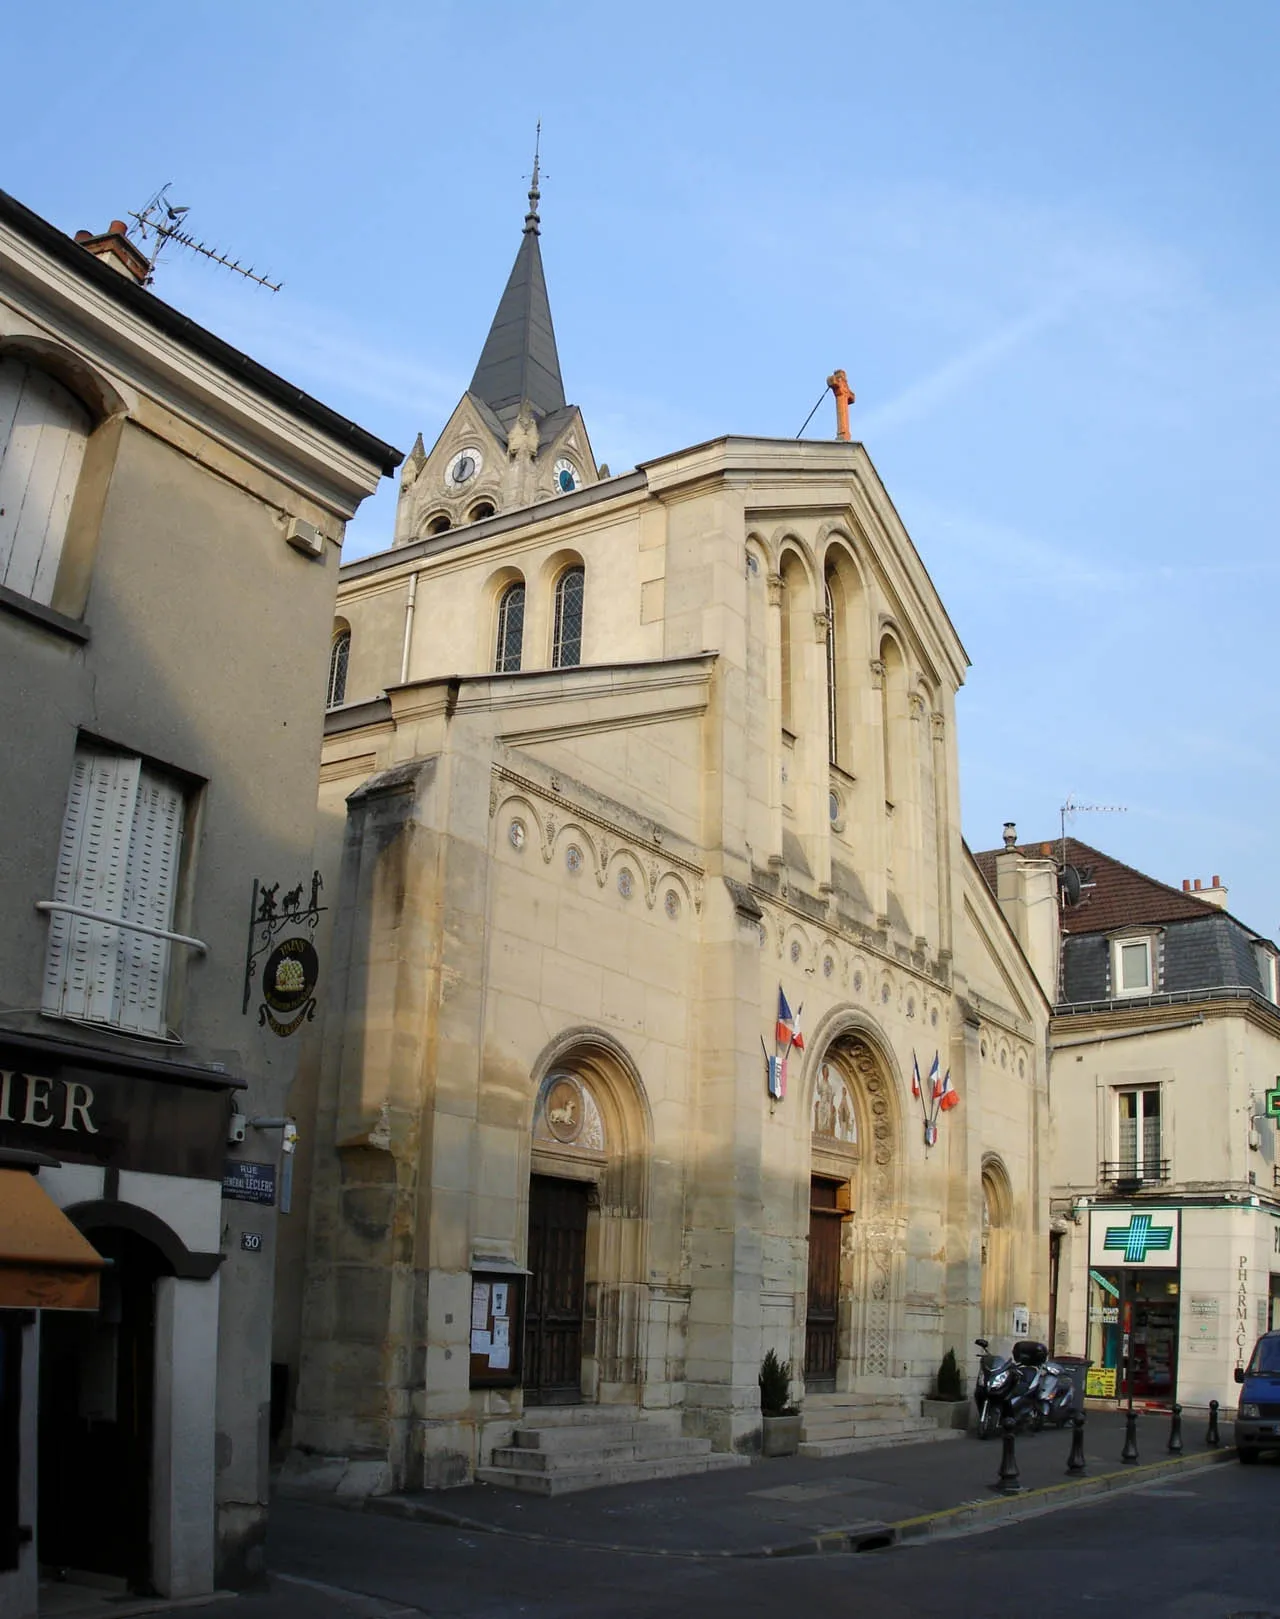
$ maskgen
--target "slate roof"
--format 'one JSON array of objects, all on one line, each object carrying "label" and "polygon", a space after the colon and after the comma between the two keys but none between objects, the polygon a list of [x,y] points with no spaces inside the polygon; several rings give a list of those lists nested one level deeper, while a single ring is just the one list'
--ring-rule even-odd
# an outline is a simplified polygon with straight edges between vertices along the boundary
[{"label": "slate roof", "polygon": [[[1254,946],[1258,936],[1237,919],[1206,900],[1160,882],[1074,838],[1019,845],[1019,853],[1073,865],[1082,877],[1082,896],[1077,906],[1060,906],[1063,943],[1059,1005],[1112,1001],[1110,934],[1125,927],[1151,928],[1155,932],[1156,952],[1153,992],[1158,994],[1244,988],[1266,995]],[[976,853],[974,857],[990,889],[996,891],[996,850]]]},{"label": "slate roof", "polygon": [[515,422],[522,400],[528,400],[539,419],[564,408],[566,404],[539,243],[536,213],[530,212],[518,252],[468,390],[491,409],[506,431]]}]

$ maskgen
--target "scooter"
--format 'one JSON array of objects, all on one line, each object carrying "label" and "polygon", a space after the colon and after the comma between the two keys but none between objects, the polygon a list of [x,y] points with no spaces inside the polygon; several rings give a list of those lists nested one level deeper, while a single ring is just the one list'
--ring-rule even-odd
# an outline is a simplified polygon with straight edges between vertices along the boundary
[{"label": "scooter", "polygon": [[974,1397],[979,1416],[978,1435],[982,1440],[994,1436],[1006,1420],[1011,1419],[1016,1428],[1030,1427],[1037,1432],[1043,1425],[1045,1418],[1041,1397],[1047,1353],[1045,1345],[1026,1340],[1017,1341],[1010,1357],[991,1353],[989,1340],[979,1338],[974,1342],[983,1352],[975,1385]]},{"label": "scooter", "polygon": [[1041,1375],[1038,1391],[1042,1422],[1058,1428],[1068,1425],[1074,1416],[1076,1403],[1074,1379],[1068,1370],[1052,1360],[1047,1360],[1040,1369]]}]

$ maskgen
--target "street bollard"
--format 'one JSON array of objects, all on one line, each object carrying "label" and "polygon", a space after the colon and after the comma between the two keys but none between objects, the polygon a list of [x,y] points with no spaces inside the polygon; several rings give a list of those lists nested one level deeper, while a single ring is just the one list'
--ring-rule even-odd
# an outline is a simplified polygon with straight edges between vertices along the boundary
[{"label": "street bollard", "polygon": [[1218,1424],[1219,1402],[1212,1399],[1209,1403],[1209,1422],[1205,1442],[1208,1447],[1218,1447],[1221,1443]]},{"label": "street bollard", "polygon": [[1126,1426],[1125,1439],[1120,1458],[1122,1462],[1129,1464],[1138,1463],[1139,1455],[1137,1440],[1137,1413],[1130,1409],[1126,1414]]},{"label": "street bollard", "polygon": [[992,1488],[1002,1494],[1011,1495],[1021,1492],[1020,1476],[1015,1453],[1015,1421],[1011,1418],[1005,1418],[1003,1424],[1003,1440],[1001,1461],[997,1479]]},{"label": "street bollard", "polygon": [[1072,1420],[1073,1433],[1072,1442],[1066,1469],[1069,1474],[1083,1472],[1086,1466],[1084,1443],[1085,1418],[1083,1413],[1077,1413]]},{"label": "street bollard", "polygon": [[1172,1414],[1171,1429],[1167,1447],[1168,1451],[1175,1454],[1183,1452],[1182,1427],[1182,1406],[1175,1403],[1172,1408]]}]

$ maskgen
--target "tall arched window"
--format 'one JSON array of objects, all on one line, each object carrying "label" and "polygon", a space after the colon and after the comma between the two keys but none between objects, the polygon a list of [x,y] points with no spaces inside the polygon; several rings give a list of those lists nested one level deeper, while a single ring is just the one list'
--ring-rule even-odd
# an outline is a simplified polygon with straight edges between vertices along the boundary
[{"label": "tall arched window", "polygon": [[835,605],[831,584],[831,576],[828,572],[824,580],[824,608],[827,619],[826,640],[826,669],[827,725],[829,762],[834,765],[839,763],[838,677],[837,639]]},{"label": "tall arched window", "polygon": [[326,703],[327,708],[332,709],[340,706],[345,702],[345,697],[351,640],[351,632],[349,626],[341,625],[335,629],[331,644]]},{"label": "tall arched window", "polygon": [[525,609],[525,585],[521,580],[507,586],[499,600],[494,668],[496,673],[517,672],[521,670],[523,633]]},{"label": "tall arched window", "polygon": [[552,661],[553,668],[577,667],[581,662],[585,572],[581,566],[567,569],[556,583]]},{"label": "tall arched window", "polygon": [[46,605],[51,603],[69,516],[92,423],[89,412],[69,390],[46,373],[14,357],[0,357],[0,585]]}]

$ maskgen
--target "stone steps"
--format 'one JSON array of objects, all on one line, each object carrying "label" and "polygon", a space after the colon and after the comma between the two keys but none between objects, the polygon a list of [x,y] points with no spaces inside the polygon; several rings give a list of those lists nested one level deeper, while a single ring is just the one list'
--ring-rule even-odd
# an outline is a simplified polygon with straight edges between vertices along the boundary
[{"label": "stone steps", "polygon": [[640,1414],[607,1407],[542,1408],[513,1431],[511,1444],[493,1450],[490,1465],[477,1470],[476,1481],[541,1495],[555,1495],[625,1483],[697,1474],[747,1464],[746,1456],[712,1452],[709,1440],[681,1435],[678,1412]]},{"label": "stone steps", "polygon": [[838,1456],[891,1445],[934,1441],[952,1436],[952,1431],[940,1431],[936,1422],[912,1412],[903,1397],[883,1394],[832,1393],[807,1396],[803,1408],[804,1418],[799,1454],[805,1457]]}]

